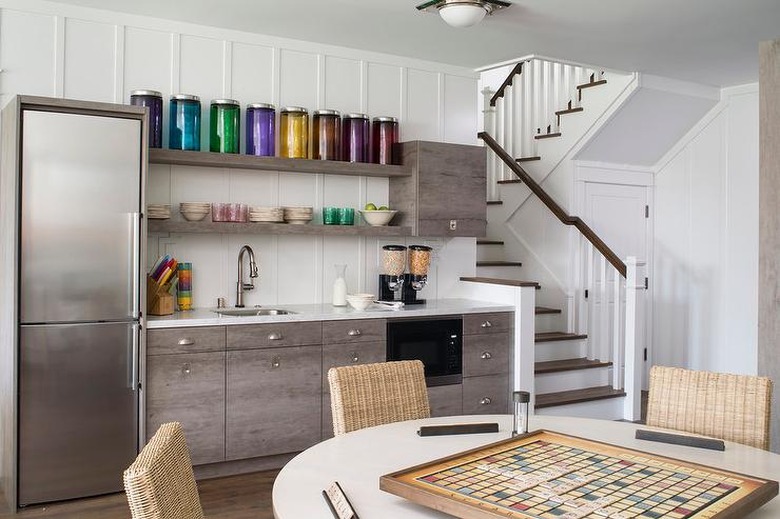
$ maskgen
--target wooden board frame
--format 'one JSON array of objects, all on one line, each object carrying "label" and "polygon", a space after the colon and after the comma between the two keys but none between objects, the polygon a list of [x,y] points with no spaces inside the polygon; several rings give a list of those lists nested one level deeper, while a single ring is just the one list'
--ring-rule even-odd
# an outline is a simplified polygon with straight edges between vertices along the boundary
[{"label": "wooden board frame", "polygon": [[381,476],[379,489],[462,519],[532,519],[536,516],[508,509],[483,500],[417,481],[423,475],[441,471],[448,467],[455,467],[505,450],[539,441],[561,444],[612,457],[639,457],[642,463],[672,470],[671,466],[690,471],[705,472],[707,476],[723,477],[744,480],[742,485],[725,497],[688,516],[688,519],[741,519],[779,494],[777,482],[662,456],[633,449],[546,430],[537,430],[524,435],[513,437]]}]

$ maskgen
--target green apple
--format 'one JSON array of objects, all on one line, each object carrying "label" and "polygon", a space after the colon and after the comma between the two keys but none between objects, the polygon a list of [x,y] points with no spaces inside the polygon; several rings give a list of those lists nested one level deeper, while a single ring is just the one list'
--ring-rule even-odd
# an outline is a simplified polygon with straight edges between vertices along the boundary
[{"label": "green apple", "polygon": [[389,210],[389,208],[388,207],[383,205],[384,206],[379,207],[378,210],[385,211]]},{"label": "green apple", "polygon": [[368,211],[372,211],[377,210],[377,208],[375,204],[373,203],[367,203],[364,208],[364,210]]}]

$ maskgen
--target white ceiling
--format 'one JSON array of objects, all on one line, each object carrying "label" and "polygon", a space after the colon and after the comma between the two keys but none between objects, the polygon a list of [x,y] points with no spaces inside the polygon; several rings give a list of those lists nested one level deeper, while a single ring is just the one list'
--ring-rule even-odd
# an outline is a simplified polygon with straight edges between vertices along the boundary
[{"label": "white ceiling", "polygon": [[727,86],[758,81],[758,41],[780,38],[780,0],[514,0],[511,7],[485,19],[480,25],[465,30],[448,27],[436,14],[418,12],[414,7],[423,0],[58,0],[66,3],[270,35],[375,51],[476,68],[530,54],[537,54],[627,71],[644,72],[717,86]]}]

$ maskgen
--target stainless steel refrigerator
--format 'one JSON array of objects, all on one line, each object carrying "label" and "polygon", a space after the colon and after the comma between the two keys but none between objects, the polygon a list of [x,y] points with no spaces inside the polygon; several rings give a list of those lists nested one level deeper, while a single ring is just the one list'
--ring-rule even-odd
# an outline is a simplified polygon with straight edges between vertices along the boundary
[{"label": "stainless steel refrigerator", "polygon": [[106,105],[52,100],[52,106],[21,104],[19,139],[18,359],[18,506],[103,494],[122,490],[122,473],[138,453],[139,409],[139,375],[141,296],[142,209],[145,165],[144,118],[131,110],[125,114],[122,107],[104,111]]}]

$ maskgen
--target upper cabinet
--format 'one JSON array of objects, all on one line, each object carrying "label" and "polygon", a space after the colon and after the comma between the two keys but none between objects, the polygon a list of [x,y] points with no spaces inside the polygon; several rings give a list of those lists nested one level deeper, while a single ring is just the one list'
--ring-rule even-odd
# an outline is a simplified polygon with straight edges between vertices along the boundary
[{"label": "upper cabinet", "polygon": [[412,234],[416,236],[435,237],[481,237],[486,235],[486,151],[484,147],[421,141],[400,143],[402,164],[411,170],[411,176],[389,178],[389,206],[400,211],[395,220],[395,225],[412,227]]}]

